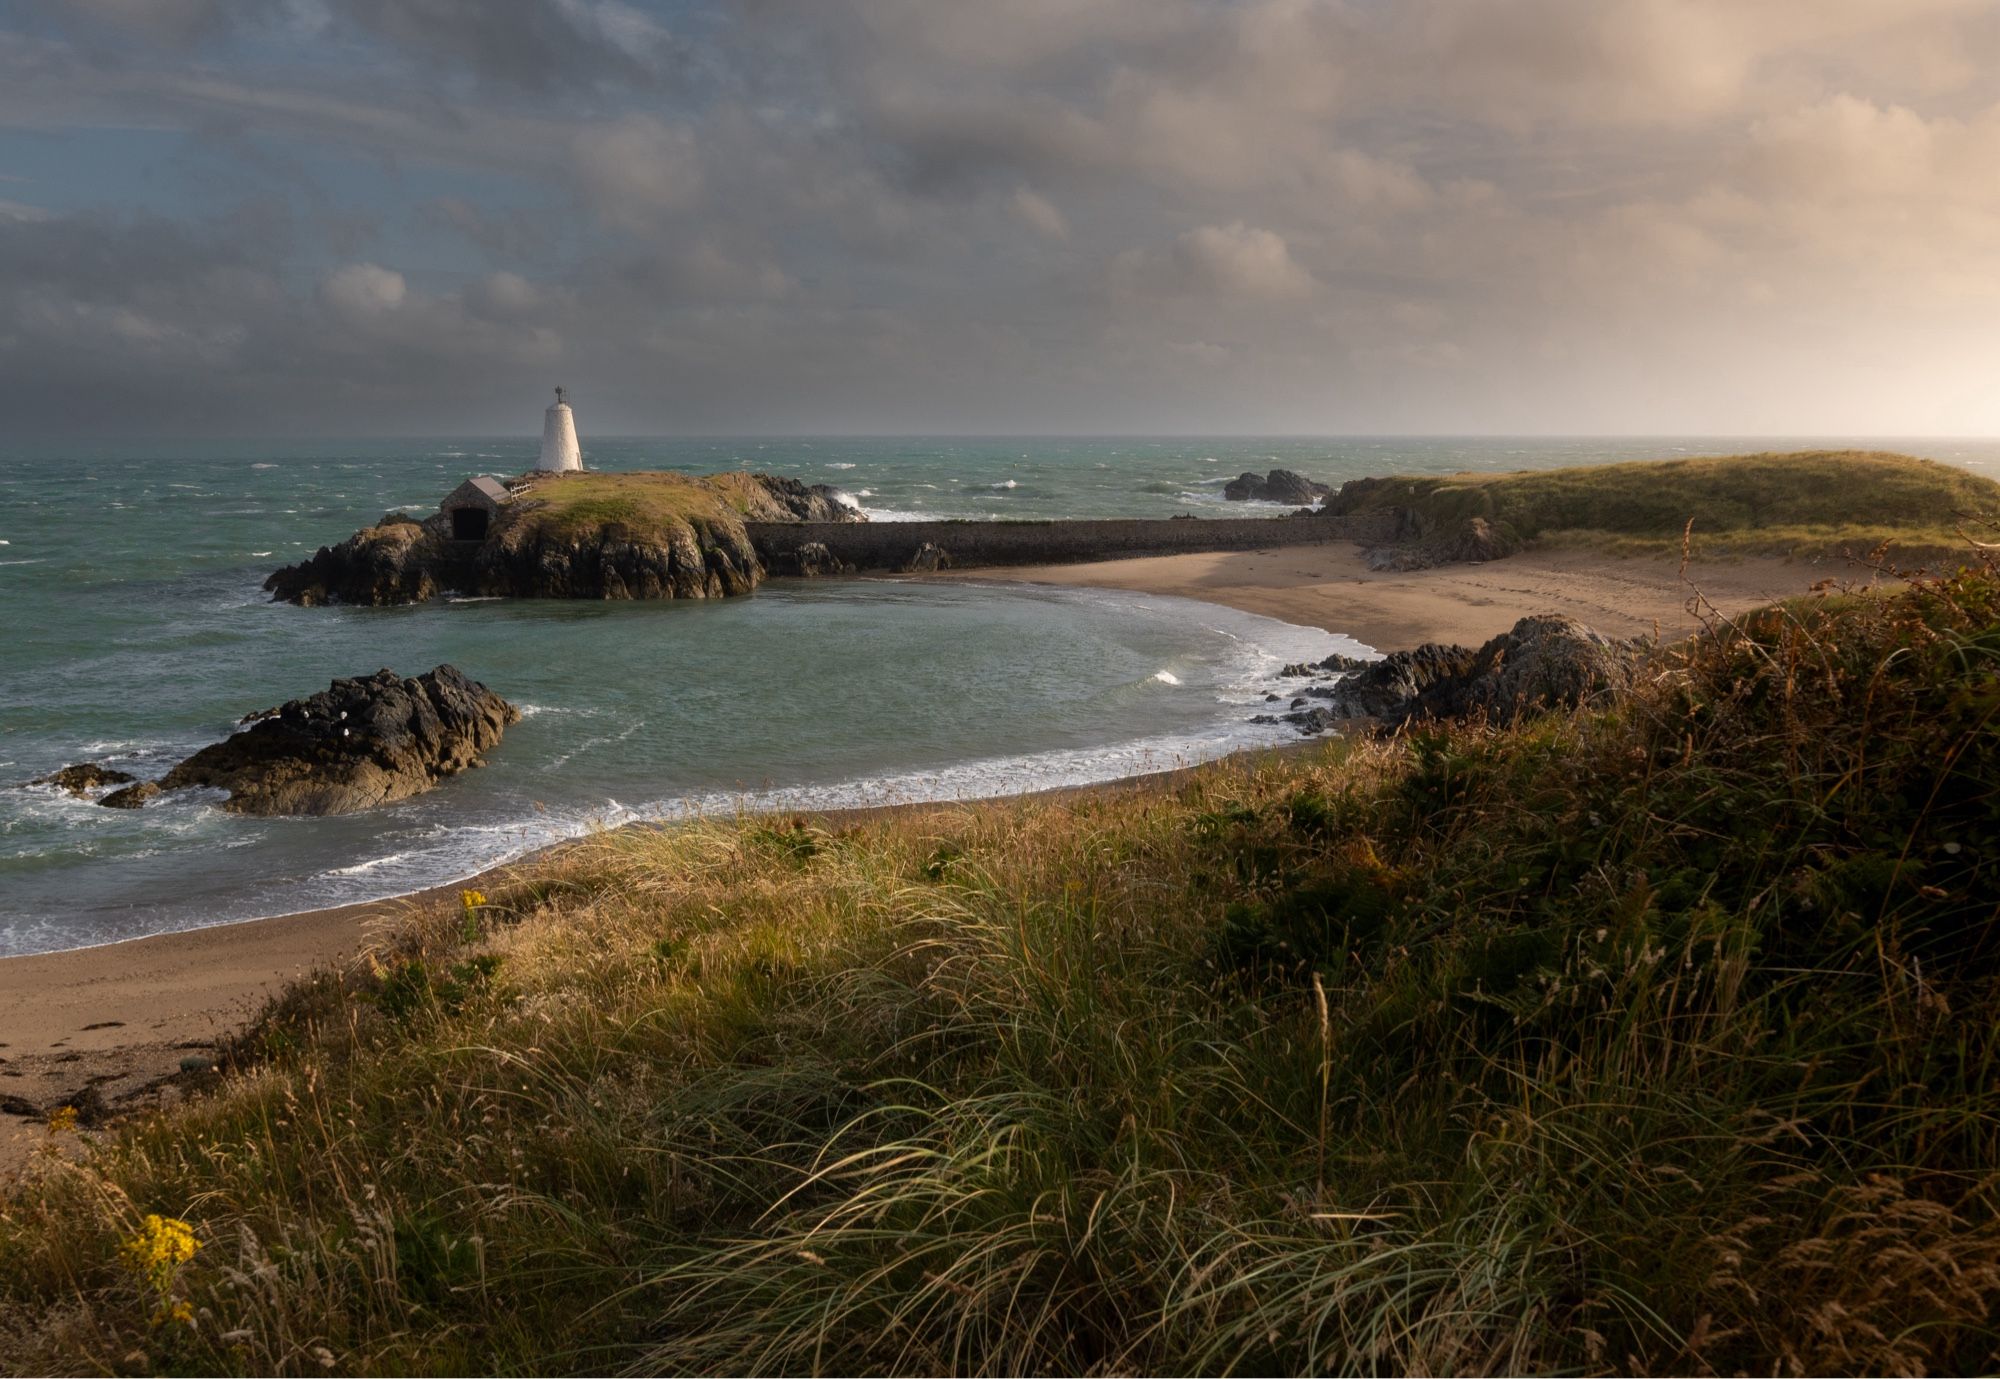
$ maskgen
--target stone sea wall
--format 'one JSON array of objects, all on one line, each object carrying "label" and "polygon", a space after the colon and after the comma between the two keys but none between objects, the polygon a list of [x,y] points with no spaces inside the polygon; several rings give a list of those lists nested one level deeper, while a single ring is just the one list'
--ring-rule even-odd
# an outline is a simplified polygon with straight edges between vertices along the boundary
[{"label": "stone sea wall", "polygon": [[767,566],[784,569],[802,546],[818,542],[836,560],[860,570],[902,569],[927,542],[946,553],[954,567],[1074,563],[1139,556],[1344,542],[1374,545],[1393,543],[1403,535],[1400,511],[1381,511],[1344,516],[1008,521],[930,521],[858,523],[752,522],[745,524],[751,542]]}]

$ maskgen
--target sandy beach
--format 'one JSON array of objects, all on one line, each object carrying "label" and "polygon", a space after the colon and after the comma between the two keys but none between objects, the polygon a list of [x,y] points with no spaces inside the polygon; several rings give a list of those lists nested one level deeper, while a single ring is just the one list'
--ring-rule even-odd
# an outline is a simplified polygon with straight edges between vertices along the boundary
[{"label": "sandy beach", "polygon": [[948,577],[1120,589],[1195,599],[1347,635],[1385,652],[1434,641],[1478,645],[1530,614],[1565,613],[1610,636],[1659,635],[1669,639],[1694,633],[1699,625],[1691,601],[1730,616],[1801,592],[1825,577],[1864,579],[1869,572],[1839,562],[1811,563],[1771,557],[1693,563],[1684,574],[1678,557],[1612,557],[1580,551],[1533,552],[1486,564],[1455,565],[1414,572],[1371,572],[1359,546],[1328,544],[966,572]]},{"label": "sandy beach", "polygon": [[[203,1060],[288,982],[315,970],[363,959],[414,908],[457,889],[450,885],[412,897],[146,938],[108,946],[0,960],[0,1110],[0,1172],[48,1138],[37,1117],[24,1114],[94,1095],[115,1111],[175,1096],[174,1079],[187,1059]],[[1122,589],[1197,599],[1352,636],[1385,651],[1437,640],[1478,643],[1530,613],[1568,613],[1610,635],[1685,634],[1697,625],[1688,604],[1695,591],[1726,615],[1805,591],[1817,580],[1846,573],[1841,567],[1763,558],[1701,565],[1682,576],[1677,559],[1614,559],[1570,551],[1525,555],[1494,563],[1399,574],[1371,573],[1354,547],[1316,546],[969,572],[953,577]]]}]

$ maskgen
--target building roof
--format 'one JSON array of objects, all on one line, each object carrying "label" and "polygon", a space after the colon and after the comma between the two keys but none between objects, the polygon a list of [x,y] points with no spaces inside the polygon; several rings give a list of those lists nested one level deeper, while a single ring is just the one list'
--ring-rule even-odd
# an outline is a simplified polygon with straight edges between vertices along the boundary
[{"label": "building roof", "polygon": [[468,479],[449,494],[445,500],[447,504],[469,489],[497,504],[505,503],[511,498],[510,493],[501,481],[491,476],[481,475]]}]

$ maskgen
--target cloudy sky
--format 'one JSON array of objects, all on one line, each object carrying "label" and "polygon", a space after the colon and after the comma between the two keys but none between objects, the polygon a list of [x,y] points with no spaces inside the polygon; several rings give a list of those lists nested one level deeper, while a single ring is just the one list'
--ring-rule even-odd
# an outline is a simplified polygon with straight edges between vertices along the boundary
[{"label": "cloudy sky", "polygon": [[926,432],[2000,434],[2000,0],[677,0],[0,0],[0,412],[15,429],[59,433],[416,433],[528,430],[551,382],[570,384],[588,430],[633,433]]}]

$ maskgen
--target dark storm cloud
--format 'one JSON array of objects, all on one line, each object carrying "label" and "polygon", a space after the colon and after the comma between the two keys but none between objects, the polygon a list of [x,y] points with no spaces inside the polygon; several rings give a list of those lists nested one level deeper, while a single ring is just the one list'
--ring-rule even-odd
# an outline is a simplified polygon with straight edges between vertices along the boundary
[{"label": "dark storm cloud", "polygon": [[27,424],[347,429],[506,426],[555,371],[591,394],[600,429],[1960,429],[1999,425],[1984,340],[1999,291],[2000,17],[1990,0],[1202,0],[855,0],[649,5],[600,0],[77,1],[0,32],[0,398]]}]

